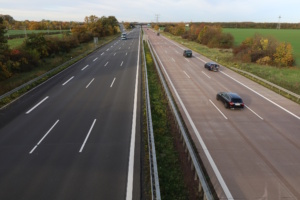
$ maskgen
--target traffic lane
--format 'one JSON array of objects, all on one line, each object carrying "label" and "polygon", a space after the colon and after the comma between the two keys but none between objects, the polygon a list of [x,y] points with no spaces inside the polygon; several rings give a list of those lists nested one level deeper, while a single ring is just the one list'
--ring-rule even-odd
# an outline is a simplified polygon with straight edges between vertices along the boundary
[{"label": "traffic lane", "polygon": [[[249,80],[246,80],[246,84],[242,84],[245,82],[244,79],[239,81],[239,78],[235,78],[235,73],[228,73],[230,74],[221,73],[221,76],[219,73],[209,72],[209,71],[205,69],[205,71],[201,70],[202,73],[210,79],[211,79],[215,78],[216,82],[216,83],[220,83],[219,86],[219,92],[222,88],[226,89],[222,91],[234,91],[228,87],[227,87],[221,82],[229,82],[228,79],[234,79],[233,83],[237,83],[241,85],[243,89],[242,88],[243,93],[247,93],[246,92],[244,92],[249,90],[249,93],[254,93],[250,90],[246,87],[250,86],[249,88],[252,89],[251,86],[253,85],[257,88],[260,86],[259,90],[257,89],[254,89],[254,92],[261,90],[264,94],[265,91],[271,93],[271,97],[274,97],[270,99],[267,95],[266,98],[271,100],[272,101],[276,99],[281,98],[280,104],[282,102],[287,102],[289,103],[285,103],[287,109],[295,110],[296,109],[297,111],[295,115],[299,112],[299,107],[298,105],[294,103],[289,101],[285,101],[285,98],[284,98],[277,94],[264,88],[259,85]],[[164,61],[164,57],[167,58],[165,60],[171,60],[175,63],[176,62],[182,62],[179,64],[183,67],[181,68],[187,70],[183,70],[187,75],[190,74],[194,75],[195,74],[199,75],[201,73],[197,73],[197,70],[203,66],[204,66],[204,62],[199,64],[199,62],[194,58],[186,58],[184,59],[188,62],[184,64],[184,61],[179,61],[183,58],[179,56],[177,51],[176,55],[174,52],[170,51],[163,50],[162,53],[166,52],[165,53],[166,56],[164,56],[163,55],[161,60]],[[160,47],[164,48],[163,47],[162,43],[154,43],[153,47],[154,46],[157,47],[158,45],[158,52]],[[222,68],[222,73],[223,71],[227,71],[226,68]],[[240,81],[244,82],[243,83],[239,83]],[[259,96],[258,94],[258,98],[262,98]],[[206,86],[210,87],[206,84],[205,86]],[[241,89],[238,90],[241,91]],[[174,65],[173,63],[172,66]],[[229,85],[231,84],[226,84]],[[233,84],[236,85],[238,84]]]},{"label": "traffic lane", "polygon": [[[84,67],[92,63],[88,60],[92,60],[89,56],[77,62],[67,69],[61,72],[48,80],[47,81],[47,82],[40,85],[35,88],[30,92],[27,93],[20,98],[16,100],[11,104],[0,110],[0,127],[2,127],[9,123],[13,118],[17,117],[18,114],[24,111],[33,105],[37,102],[37,97],[42,96],[47,96],[47,94],[48,90],[53,88],[54,86],[58,87],[57,82],[65,80],[65,77],[72,77],[71,75],[76,72],[81,70]],[[99,51],[102,51],[101,47],[97,52],[91,54],[91,55],[95,54]]]},{"label": "traffic lane", "polygon": [[[88,84],[89,79],[85,81],[78,79],[77,74],[73,73],[68,77],[56,82],[57,84],[47,91],[47,96],[43,96],[39,99],[36,100],[35,105],[37,105],[39,101],[46,97],[50,97],[35,109],[35,110],[31,111],[32,113],[37,112],[36,110],[40,110],[38,116],[45,116],[47,120],[52,116],[59,116],[59,113],[65,108],[65,104],[61,103],[64,101],[67,102],[66,105],[71,104],[69,103],[75,99],[73,98],[81,95],[84,96],[89,97],[89,95],[84,95],[80,93],[85,90],[84,86]],[[30,121],[32,121],[31,115],[33,114],[29,113],[18,117],[17,121],[12,122],[12,127],[7,126],[7,128],[3,130],[3,133],[9,135],[12,139],[17,138],[12,134],[18,132],[12,131],[16,128],[15,123],[20,125],[25,123],[22,122],[27,122],[21,130],[26,130]],[[106,75],[105,73],[103,78],[101,78],[97,81],[102,81],[98,84],[103,85],[105,82],[107,86],[112,81],[112,77],[105,79]],[[47,106],[51,103],[52,99],[60,99],[51,105],[54,106]],[[77,72],[82,76],[86,77],[86,74],[84,74],[80,71]],[[5,141],[6,145],[10,143],[3,139],[0,141]],[[71,80],[69,78],[77,76],[77,77]],[[38,125],[41,121],[41,118],[39,118]],[[26,113],[31,109],[27,108]],[[24,119],[27,117],[29,119]],[[70,80],[69,82],[66,80]],[[3,134],[0,135],[3,136]],[[52,120],[53,122],[53,117]]]},{"label": "traffic lane", "polygon": [[[244,116],[244,113],[241,117],[241,115],[235,115],[233,116],[237,116],[232,119],[237,125],[241,126],[236,128],[238,129],[242,129],[242,130],[250,126],[251,127],[249,131],[251,134],[251,132],[258,133],[260,134],[265,132],[269,133],[273,133],[270,136],[271,142],[275,142],[275,144],[283,140],[284,139],[286,139],[285,132],[280,132],[275,129],[265,130],[269,127],[268,126],[266,127],[264,123],[260,126],[259,124],[258,126],[259,120],[258,118],[256,119],[250,120]],[[289,168],[284,171],[281,171],[275,167],[273,167],[271,163],[270,165],[273,171],[279,171],[281,172],[280,173],[276,172],[276,173],[280,178],[281,174],[286,174],[286,177],[288,177],[290,171],[295,171],[296,169]],[[266,149],[264,150],[259,150],[258,153],[261,151],[263,153],[260,155],[263,159],[266,153],[269,153],[273,151],[267,148],[267,147],[260,143],[252,140],[252,144],[253,143],[257,143],[262,145],[257,145]],[[298,144],[294,143],[295,145],[291,147],[289,151],[293,152],[297,152],[292,156],[289,157],[291,157],[290,161],[293,161],[296,157],[296,156],[300,149],[294,148],[298,146],[296,145]],[[287,157],[286,156],[280,157],[282,156],[277,156],[277,153],[274,153],[273,156],[272,162],[280,162],[280,160],[285,160],[283,159]],[[200,97],[197,101],[197,102],[191,103],[192,107],[190,110],[192,110],[191,113],[193,113],[193,110],[198,110],[198,109],[195,109],[195,105],[198,102],[202,102],[201,101]],[[293,142],[291,139],[286,142],[286,146],[282,145],[284,149],[290,147]],[[232,111],[225,109],[223,111],[228,113],[227,116],[231,116]],[[293,185],[296,183],[291,180],[291,184],[287,183],[290,181],[286,181],[286,186],[287,185]],[[291,133],[297,133],[294,131],[299,129],[299,127],[293,127],[296,129],[293,129]],[[249,121],[253,121],[254,120],[255,124],[249,125]],[[199,127],[206,127],[205,124],[199,125]],[[272,137],[274,134],[279,136],[274,138]],[[297,126],[296,122],[293,124],[293,126]],[[182,79],[176,78],[176,79],[177,81]],[[250,140],[246,138],[245,137],[246,141]],[[266,138],[269,136],[262,136]],[[295,120],[294,117],[293,119],[289,119],[291,120]],[[203,110],[200,107],[199,110]],[[203,131],[207,130],[207,127]],[[242,133],[246,131],[240,131]],[[253,137],[253,135],[250,139],[251,140]],[[181,84],[179,85],[183,85],[185,84]],[[254,147],[252,148],[256,148],[258,147]],[[289,187],[292,188],[293,191],[293,187]],[[255,136],[254,139],[256,139]],[[173,66],[174,68],[174,63]],[[186,96],[188,95],[183,95]]]},{"label": "traffic lane", "polygon": [[[245,110],[234,111],[223,108],[223,103],[221,109],[229,119],[229,121],[233,121],[232,126],[236,126],[237,131],[252,147],[267,165],[271,165],[268,167],[271,171],[275,171],[277,176],[280,177],[280,180],[290,179],[290,172],[292,171],[297,175],[297,168],[290,167],[283,170],[281,166],[277,167],[272,165],[271,163],[278,163],[284,160],[288,157],[284,153],[280,157],[277,152],[271,150],[279,148],[277,143],[281,142],[281,148],[288,152],[289,151],[293,153],[289,155],[290,163],[297,159],[297,155],[299,152],[299,146],[292,140],[287,138],[286,134],[289,134],[290,132],[286,130],[283,132],[281,132],[272,127],[269,123],[262,123],[262,120],[258,118],[253,114],[251,119],[245,114]],[[210,137],[212,130],[216,131],[216,125],[220,124],[217,118],[216,119],[214,115],[210,118],[206,118],[204,114],[205,119],[197,118],[195,123],[197,127],[204,127],[204,129],[199,131]],[[182,98],[185,102],[190,101],[185,105],[189,105],[192,107],[186,106],[190,112],[191,116],[197,116],[197,110],[201,110],[201,114],[203,115],[203,112],[209,104],[204,104],[204,106],[198,108],[195,105],[202,103],[201,98],[195,100],[195,102],[190,102],[192,101],[190,96],[182,94],[189,99]],[[285,181],[285,185],[290,185],[289,187],[292,191],[293,189],[292,185],[300,185],[294,180],[289,180]],[[294,135],[299,128],[298,124],[295,122],[294,124],[298,126],[297,128],[291,129],[291,133]],[[207,122],[209,119],[213,126],[207,127]],[[276,125],[284,127],[286,124],[281,124],[276,121]],[[286,116],[292,121],[297,119]],[[226,130],[224,124],[222,124],[222,130]],[[262,175],[258,177],[264,177],[265,181],[269,179]],[[185,84],[180,83],[177,88]],[[176,78],[176,81],[180,81],[182,79]],[[201,90],[202,85],[199,85],[199,90]],[[254,176],[258,174],[256,169]],[[277,186],[272,189],[269,186],[269,190],[275,189]],[[234,130],[228,130],[230,132],[231,134]],[[207,143],[207,146],[214,146]],[[253,165],[251,161],[249,166]],[[204,120],[204,124],[200,122]],[[217,124],[213,122],[218,121]],[[239,137],[236,135],[232,137]],[[247,188],[246,191],[250,191]],[[194,115],[193,110],[195,113]]]},{"label": "traffic lane", "polygon": [[[300,114],[299,105],[291,101],[286,101],[286,98],[282,97],[282,96],[277,94],[270,90],[259,85],[259,90],[254,90],[257,91],[263,91],[261,92],[267,99],[268,102],[270,100],[278,104],[289,111],[293,111],[296,110],[295,115],[299,117]],[[194,54],[193,58],[185,60],[190,60],[192,64],[194,63],[196,67],[197,65],[204,68],[204,64],[210,60],[197,53],[192,53]],[[223,73],[222,74],[226,76],[226,80],[229,76],[230,79],[236,79],[235,77],[237,74],[226,68],[221,66],[221,72],[225,71],[229,72],[229,74]],[[251,85],[255,84],[256,89],[258,84],[255,83],[250,80],[243,78],[242,80],[242,84],[244,83],[243,81],[248,81],[246,85],[245,83],[247,90],[247,85]],[[175,44],[171,41],[167,39],[169,41],[176,47],[180,49],[185,49],[181,45]],[[197,62],[197,60],[195,64],[195,58],[196,58],[201,61],[200,66]],[[234,80],[237,84],[240,80],[238,78],[236,82],[236,80]],[[236,76],[240,78],[242,76]]]},{"label": "traffic lane", "polygon": [[[178,79],[177,78],[177,80],[178,80]],[[194,109],[195,111],[195,108]]]}]

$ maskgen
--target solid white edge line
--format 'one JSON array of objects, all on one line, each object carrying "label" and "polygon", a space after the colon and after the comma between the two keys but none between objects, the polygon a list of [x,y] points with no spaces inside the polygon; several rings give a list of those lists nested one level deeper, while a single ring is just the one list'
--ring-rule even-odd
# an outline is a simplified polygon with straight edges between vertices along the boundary
[{"label": "solid white edge line", "polygon": [[209,100],[214,107],[222,114],[225,119],[228,119],[222,111],[221,113],[221,111],[209,98]]},{"label": "solid white edge line", "polygon": [[184,71],[183,71],[188,78],[190,78],[190,76]]},{"label": "solid white edge line", "polygon": [[[139,50],[138,52],[137,61],[136,80],[135,88],[134,101],[133,111],[132,126],[131,132],[130,151],[128,169],[127,188],[126,195],[126,200],[132,200],[133,194],[132,196],[133,190],[133,184],[134,168],[135,146],[136,132],[137,108],[137,102],[138,84],[139,64]],[[138,49],[140,49],[140,34],[139,37],[139,45]]]},{"label": "solid white edge line", "polygon": [[269,99],[261,94],[257,92],[253,89],[247,86],[234,78],[225,73],[221,71],[220,72],[233,80],[241,85],[245,87],[256,94],[268,101],[274,105],[278,107],[291,115],[300,120],[300,117],[288,110],[284,108],[278,104]]},{"label": "solid white edge line", "polygon": [[52,130],[56,125],[59,121],[58,119],[52,126],[40,140],[36,145],[29,153],[30,154],[32,154],[34,151],[38,146],[45,138]]},{"label": "solid white edge line", "polygon": [[86,137],[79,151],[79,153],[81,153],[86,143],[93,128],[96,122],[96,120],[95,118],[92,124]]},{"label": "solid white edge line", "polygon": [[188,119],[188,120],[190,123],[203,150],[214,172],[225,194],[227,199],[229,199],[233,200],[233,199],[232,195],[227,186],[211,155],[204,142],[201,136],[192,119],[177,91],[166,70],[163,64],[160,59],[157,55],[156,51],[153,49],[159,61],[166,76],[169,81],[170,84],[173,89],[174,92]]},{"label": "solid white edge line", "polygon": [[110,86],[111,87],[112,87],[114,83],[116,78],[114,78]]},{"label": "solid white edge line", "polygon": [[202,73],[210,79],[212,78],[205,73],[206,72],[201,71]]},{"label": "solid white edge line", "polygon": [[81,69],[82,71],[86,69],[89,65],[86,65],[85,67]]},{"label": "solid white edge line", "polygon": [[28,114],[31,112],[41,104],[50,97],[48,96],[47,96],[42,100],[29,110],[25,113]]},{"label": "solid white edge line", "polygon": [[74,78],[74,76],[72,77],[62,84],[63,87],[65,85]]},{"label": "solid white edge line", "polygon": [[246,105],[243,105],[248,109],[254,114],[262,120],[264,119],[260,116]]},{"label": "solid white edge line", "polygon": [[90,85],[94,80],[94,78],[93,78],[86,87],[87,89]]}]

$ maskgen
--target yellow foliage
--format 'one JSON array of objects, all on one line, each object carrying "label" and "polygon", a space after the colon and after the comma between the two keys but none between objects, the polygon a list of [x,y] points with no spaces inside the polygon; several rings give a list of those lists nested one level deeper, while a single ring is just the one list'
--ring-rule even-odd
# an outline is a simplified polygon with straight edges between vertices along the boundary
[{"label": "yellow foliage", "polygon": [[260,41],[262,48],[262,50],[267,50],[268,48],[269,43],[268,39],[266,39],[262,38]]},{"label": "yellow foliage", "polygon": [[288,66],[292,66],[294,62],[294,61],[292,53],[292,48],[291,44],[287,43],[280,43],[278,47],[276,49],[276,53],[274,55],[275,61],[277,65],[285,67]]},{"label": "yellow foliage", "polygon": [[267,65],[271,64],[272,61],[270,57],[268,56],[264,56],[266,57],[261,58],[256,61],[256,63],[263,65]]}]

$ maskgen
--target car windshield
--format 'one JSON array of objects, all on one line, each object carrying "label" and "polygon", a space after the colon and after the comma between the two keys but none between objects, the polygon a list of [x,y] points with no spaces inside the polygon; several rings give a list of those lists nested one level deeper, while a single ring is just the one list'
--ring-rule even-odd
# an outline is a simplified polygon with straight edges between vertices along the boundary
[{"label": "car windshield", "polygon": [[192,53],[192,51],[190,50],[186,50],[186,53]]},{"label": "car windshield", "polygon": [[238,103],[242,103],[242,100],[238,98],[232,98],[232,102]]}]

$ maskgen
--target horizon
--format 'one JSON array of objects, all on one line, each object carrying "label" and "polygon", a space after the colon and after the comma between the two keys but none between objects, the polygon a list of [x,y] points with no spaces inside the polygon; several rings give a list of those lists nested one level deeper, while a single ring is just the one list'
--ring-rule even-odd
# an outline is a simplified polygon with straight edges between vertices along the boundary
[{"label": "horizon", "polygon": [[43,19],[53,21],[66,21],[83,22],[85,17],[90,15],[103,16],[115,16],[118,21],[135,22],[210,22],[242,22],[265,23],[300,23],[300,16],[298,10],[300,3],[298,0],[287,0],[283,2],[278,0],[245,0],[241,1],[235,0],[148,0],[141,0],[137,2],[132,0],[116,0],[112,1],[96,0],[80,1],[76,0],[68,1],[53,0],[50,2],[41,2],[37,0],[18,0],[18,3],[4,0],[0,0],[1,6],[0,11],[3,15],[8,14],[18,21],[42,21]]}]

